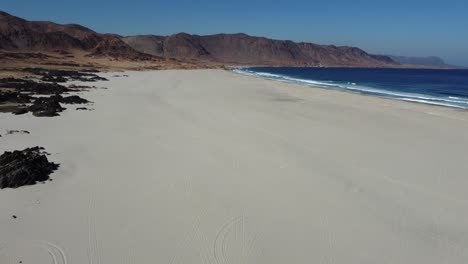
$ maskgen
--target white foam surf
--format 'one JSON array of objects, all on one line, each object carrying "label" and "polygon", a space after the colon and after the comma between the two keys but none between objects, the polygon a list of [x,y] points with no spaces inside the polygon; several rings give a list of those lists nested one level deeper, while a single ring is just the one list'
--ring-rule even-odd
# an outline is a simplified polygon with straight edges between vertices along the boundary
[{"label": "white foam surf", "polygon": [[285,75],[268,73],[269,72],[259,72],[251,70],[248,68],[237,68],[232,71],[239,74],[240,74],[267,79],[300,84],[322,88],[339,90],[362,94],[371,95],[399,100],[437,105],[458,108],[468,109],[468,98],[464,98],[451,96],[443,97],[442,96],[438,97],[430,95],[400,92],[379,88],[358,85],[358,84],[351,82],[341,83],[330,81],[320,81],[290,77]]}]

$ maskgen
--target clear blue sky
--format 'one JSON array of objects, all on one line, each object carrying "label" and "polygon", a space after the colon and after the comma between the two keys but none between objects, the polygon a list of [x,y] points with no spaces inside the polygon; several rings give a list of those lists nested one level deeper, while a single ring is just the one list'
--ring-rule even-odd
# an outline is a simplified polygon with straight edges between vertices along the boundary
[{"label": "clear blue sky", "polygon": [[164,35],[182,32],[201,34],[224,33],[243,33],[280,39],[288,39],[296,41],[308,41],[323,44],[348,45],[357,46],[371,53],[416,56],[439,55],[451,64],[468,66],[468,0],[329,0],[323,1],[291,0],[287,1],[245,0],[230,1],[212,0],[135,0],[131,1],[111,0],[5,0],[0,2],[0,9],[29,20],[48,20],[60,23],[77,23],[89,27],[98,32],[111,32],[123,35],[146,34],[160,34]]}]

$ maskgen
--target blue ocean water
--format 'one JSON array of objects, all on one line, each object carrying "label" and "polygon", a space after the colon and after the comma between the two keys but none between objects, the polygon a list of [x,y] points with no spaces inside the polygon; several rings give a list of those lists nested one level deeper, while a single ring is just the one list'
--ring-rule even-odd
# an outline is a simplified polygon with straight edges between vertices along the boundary
[{"label": "blue ocean water", "polygon": [[468,109],[468,70],[463,69],[449,70],[417,69],[380,69],[358,68],[303,68],[281,67],[250,67],[248,68],[239,68],[234,70],[235,72],[264,78],[296,83],[331,89],[343,90],[363,94],[391,98],[401,100],[460,108]]}]

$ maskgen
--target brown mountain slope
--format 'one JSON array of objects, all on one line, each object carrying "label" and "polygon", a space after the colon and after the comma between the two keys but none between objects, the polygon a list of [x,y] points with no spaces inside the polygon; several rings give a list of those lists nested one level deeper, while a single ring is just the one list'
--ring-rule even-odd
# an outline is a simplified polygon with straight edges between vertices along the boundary
[{"label": "brown mountain slope", "polygon": [[80,25],[72,24],[63,25],[50,22],[36,21],[28,21],[0,11],[0,49],[15,51],[39,51],[44,52],[58,50],[75,51],[87,51],[89,55],[94,57],[105,56],[127,59],[157,59],[150,55],[136,51],[121,40],[118,36],[109,34],[100,34]]},{"label": "brown mountain slope", "polygon": [[286,66],[344,66],[367,67],[394,67],[399,65],[389,57],[372,55],[358,48],[352,47],[338,47],[330,45],[319,45],[311,43],[298,43],[286,40],[275,40],[262,37],[256,37],[243,34],[222,34],[203,36],[180,33],[169,36],[157,36],[149,35],[124,37],[123,41],[138,51],[168,58],[189,59],[194,61],[222,63],[237,65],[263,65]]}]

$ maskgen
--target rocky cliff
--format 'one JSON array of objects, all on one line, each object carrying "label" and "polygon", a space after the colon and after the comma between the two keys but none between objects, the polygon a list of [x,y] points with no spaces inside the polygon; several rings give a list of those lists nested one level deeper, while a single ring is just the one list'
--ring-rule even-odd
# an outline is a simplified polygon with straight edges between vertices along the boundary
[{"label": "rocky cliff", "polygon": [[202,36],[180,33],[175,35],[165,36],[156,36],[152,35],[132,36],[122,38],[128,45],[141,52],[168,58],[185,59],[207,63],[211,62],[236,65],[261,65],[284,66],[340,66],[363,67],[394,67],[399,65],[389,57],[372,55],[358,48],[352,47],[339,47],[331,45],[321,45],[310,43],[298,43],[287,40],[275,40],[262,37],[256,37],[243,34],[222,34]]}]

